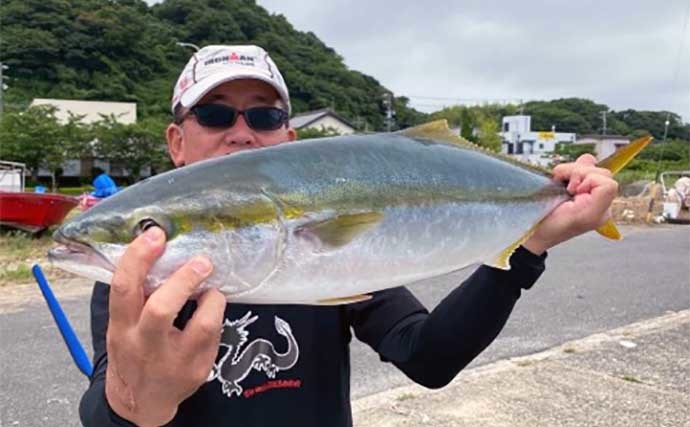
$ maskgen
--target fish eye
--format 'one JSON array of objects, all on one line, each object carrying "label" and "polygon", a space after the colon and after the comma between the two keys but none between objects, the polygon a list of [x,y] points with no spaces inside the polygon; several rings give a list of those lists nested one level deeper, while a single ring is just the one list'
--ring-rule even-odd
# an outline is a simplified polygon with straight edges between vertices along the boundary
[{"label": "fish eye", "polygon": [[135,225],[134,230],[134,236],[138,236],[144,232],[148,229],[154,226],[157,226],[166,231],[164,227],[163,227],[157,222],[152,218],[143,218]]}]

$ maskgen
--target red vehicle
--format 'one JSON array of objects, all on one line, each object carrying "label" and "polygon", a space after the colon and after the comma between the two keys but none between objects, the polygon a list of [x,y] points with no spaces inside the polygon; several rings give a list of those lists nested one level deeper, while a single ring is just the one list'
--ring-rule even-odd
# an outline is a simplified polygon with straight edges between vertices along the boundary
[{"label": "red vehicle", "polygon": [[52,193],[24,192],[24,181],[25,165],[19,163],[0,161],[0,225],[21,229],[33,233],[38,233],[53,225],[60,224],[69,212],[73,208],[79,203],[79,198]]}]

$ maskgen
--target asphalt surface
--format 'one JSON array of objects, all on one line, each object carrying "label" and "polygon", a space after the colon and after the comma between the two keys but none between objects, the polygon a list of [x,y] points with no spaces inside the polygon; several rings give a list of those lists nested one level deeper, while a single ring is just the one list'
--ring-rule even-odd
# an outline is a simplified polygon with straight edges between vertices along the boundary
[{"label": "asphalt surface", "polygon": [[400,387],[355,401],[353,407],[354,424],[360,427],[438,426],[507,427],[557,426],[568,427],[690,427],[690,310],[683,310],[572,341],[543,352],[502,361],[463,371],[451,384],[440,390],[428,390],[416,385]]},{"label": "asphalt surface", "polygon": [[[663,314],[668,311],[677,311],[690,307],[690,226],[665,226],[651,227],[621,227],[625,239],[618,242],[609,241],[594,233],[583,235],[553,249],[548,254],[546,271],[530,291],[524,292],[506,326],[499,336],[469,367],[474,367],[507,358],[538,352],[565,342]],[[405,376],[392,366],[378,362],[378,355],[358,341],[352,344],[353,361],[352,388],[353,399],[409,383]],[[471,268],[460,272],[411,286],[412,291],[431,309],[458,284],[472,272]]]},{"label": "asphalt surface", "polygon": [[[535,353],[569,341],[690,307],[690,226],[660,226],[656,227],[623,227],[622,231],[626,237],[622,242],[609,242],[594,234],[579,237],[551,251],[546,272],[532,290],[524,293],[506,327],[499,337],[470,367],[476,367],[513,357]],[[88,382],[75,368],[34,285],[9,290],[0,288],[0,426],[78,426],[78,401]],[[382,391],[409,384],[409,380],[389,365],[381,363],[372,351],[355,341],[352,346],[352,396],[356,399]],[[88,287],[61,285],[70,295],[62,294],[61,301],[84,345],[90,346],[88,327]],[[410,287],[428,307],[432,307],[473,270],[469,269]]]}]

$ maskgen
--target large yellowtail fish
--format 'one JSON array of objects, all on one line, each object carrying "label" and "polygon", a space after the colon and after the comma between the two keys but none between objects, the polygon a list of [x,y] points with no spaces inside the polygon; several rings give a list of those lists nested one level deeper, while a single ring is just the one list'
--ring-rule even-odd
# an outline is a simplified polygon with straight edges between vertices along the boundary
[{"label": "large yellowtail fish", "polygon": [[[560,204],[571,198],[563,184],[552,181],[548,173],[481,149],[452,134],[443,120],[395,133],[333,137],[286,144],[207,160],[149,178],[103,201],[58,229],[53,238],[63,245],[50,251],[49,258],[59,267],[96,280],[108,282],[128,243],[149,226],[156,224],[165,231],[168,241],[164,255],[153,265],[144,288],[149,294],[194,254],[207,254],[216,268],[201,288],[218,287],[231,302],[268,303],[337,304],[367,299],[367,293],[406,284],[481,263],[507,270],[511,253],[528,238],[540,221]],[[635,141],[602,163],[615,173],[649,142],[650,137]],[[611,222],[601,231],[614,239],[620,236]]]}]

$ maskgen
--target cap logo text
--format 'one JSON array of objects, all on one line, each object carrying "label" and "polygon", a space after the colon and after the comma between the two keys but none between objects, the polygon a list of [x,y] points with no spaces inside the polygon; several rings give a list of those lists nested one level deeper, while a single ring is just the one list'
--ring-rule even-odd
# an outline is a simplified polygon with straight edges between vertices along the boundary
[{"label": "cap logo text", "polygon": [[206,66],[221,63],[235,63],[240,65],[249,66],[255,66],[255,56],[245,55],[239,55],[234,52],[232,54],[215,57],[209,59],[204,61],[203,65]]}]

